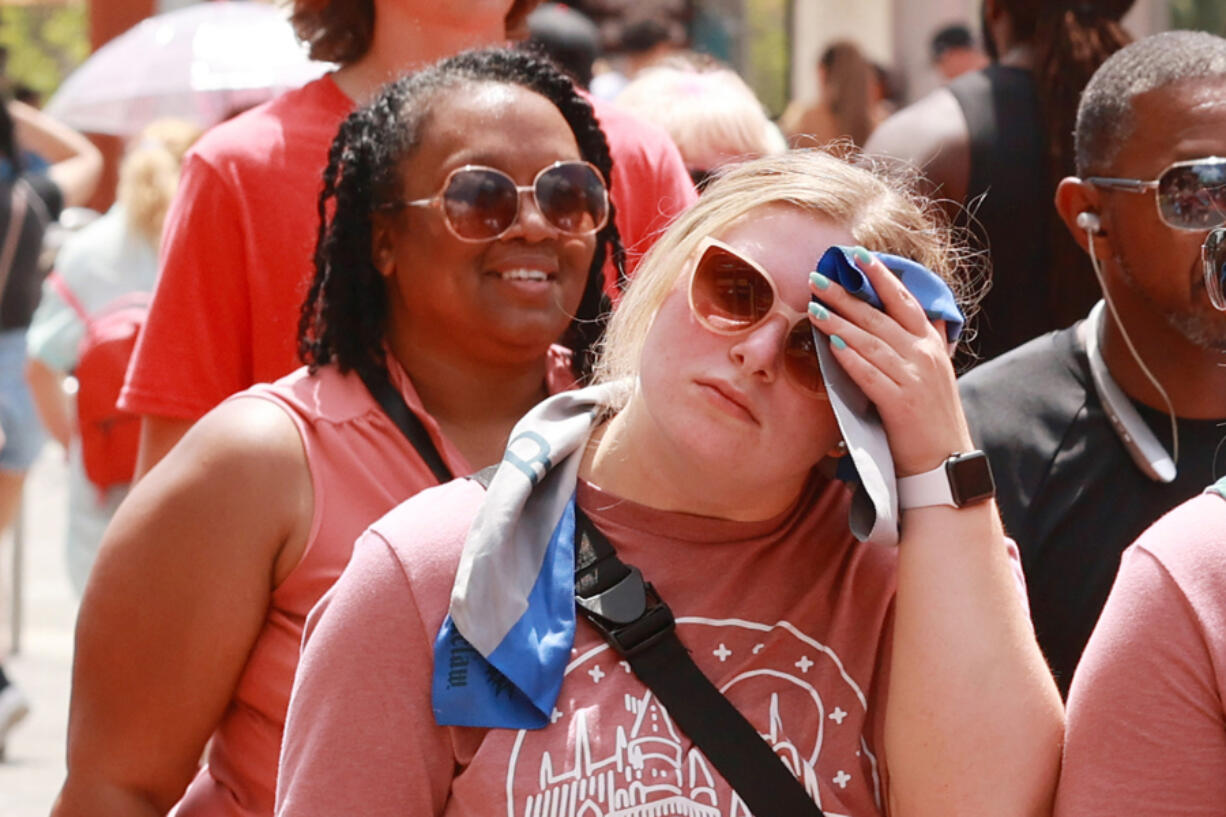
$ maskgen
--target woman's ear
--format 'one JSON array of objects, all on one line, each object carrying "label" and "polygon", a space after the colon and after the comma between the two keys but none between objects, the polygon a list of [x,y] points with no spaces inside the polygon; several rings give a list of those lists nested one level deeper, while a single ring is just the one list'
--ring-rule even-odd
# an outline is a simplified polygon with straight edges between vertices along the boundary
[{"label": "woman's ear", "polygon": [[395,271],[395,250],[394,231],[395,227],[388,215],[383,213],[377,213],[372,216],[371,260],[373,265],[380,275],[386,278],[392,276]]}]

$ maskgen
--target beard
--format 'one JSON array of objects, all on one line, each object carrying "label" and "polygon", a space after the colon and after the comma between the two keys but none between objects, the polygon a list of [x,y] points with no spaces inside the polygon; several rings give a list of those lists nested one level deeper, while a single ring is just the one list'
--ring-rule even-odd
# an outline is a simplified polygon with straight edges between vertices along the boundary
[{"label": "beard", "polygon": [[[1194,302],[1183,310],[1166,307],[1157,307],[1160,315],[1168,325],[1190,343],[1199,348],[1226,354],[1226,313],[1216,311],[1209,302],[1207,294],[1201,289],[1192,291],[1194,299],[1198,293],[1204,301],[1203,305]],[[1126,283],[1130,288],[1152,302],[1145,290],[1138,282],[1124,258],[1116,251],[1114,260]]]}]

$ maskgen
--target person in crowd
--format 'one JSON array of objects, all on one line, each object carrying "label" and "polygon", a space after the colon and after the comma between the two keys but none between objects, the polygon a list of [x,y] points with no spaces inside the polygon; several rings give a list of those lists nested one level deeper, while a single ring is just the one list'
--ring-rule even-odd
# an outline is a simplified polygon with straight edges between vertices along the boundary
[{"label": "person in crowd", "polygon": [[[577,568],[597,531],[671,609],[682,646],[803,784],[804,794],[830,813],[1036,814],[1049,807],[1057,775],[1063,711],[1027,618],[1014,549],[1006,542],[986,484],[963,494],[963,507],[903,505],[900,535],[891,499],[894,475],[922,475],[917,482],[950,490],[942,461],[972,448],[947,351],[963,320],[944,276],[958,289],[959,261],[948,234],[901,182],[818,151],[799,151],[737,164],[718,177],[650,251],[611,322],[595,386],[545,402],[521,421],[487,492],[477,479],[455,481],[401,505],[365,532],[344,575],[311,615],[288,718],[278,789],[278,815],[538,813],[559,802],[576,813],[738,813],[739,798],[655,697],[588,622],[575,620]],[[842,441],[870,492],[876,520],[869,529],[849,517],[850,490],[821,466]],[[837,281],[868,283],[884,312],[845,291]],[[877,405],[880,425],[843,414],[868,400]],[[586,518],[582,544],[570,521]]]},{"label": "person in crowd", "polygon": [[[26,331],[36,306],[45,269],[39,264],[44,234],[64,207],[83,205],[93,193],[102,170],[102,155],[85,137],[23,103],[0,99],[0,424],[6,437],[0,449],[0,534],[8,530],[17,517],[26,475],[45,439],[23,374],[26,354]],[[28,699],[7,676],[0,660],[0,755],[2,759],[9,730],[28,713]],[[26,150],[39,154],[49,165],[39,173],[27,171],[24,158]]]},{"label": "person in crowd", "polygon": [[638,75],[616,99],[617,106],[664,128],[679,149],[691,177],[700,189],[713,174],[728,163],[786,151],[787,145],[779,130],[768,118],[762,105],[753,92],[733,70],[717,66],[706,69],[685,64],[652,67]]},{"label": "person in crowd", "polygon": [[1129,0],[983,0],[984,40],[993,62],[986,68],[968,73],[917,101],[883,123],[866,145],[870,152],[897,157],[920,167],[955,218],[971,231],[992,262],[992,283],[984,301],[970,361],[990,359],[1046,331],[1062,328],[1083,315],[1098,297],[1093,271],[1060,222],[1052,217],[1051,202],[1059,179],[1074,173],[1072,136],[1079,95],[1100,63],[1131,39],[1118,22],[1134,3]]},{"label": "person in crowd", "polygon": [[[300,351],[309,365],[271,385],[260,384],[226,401],[197,424],[148,479],[138,481],[109,526],[84,595],[76,635],[67,776],[53,815],[165,813],[177,802],[176,815],[271,815],[278,749],[305,616],[343,569],[359,532],[395,504],[451,474],[464,474],[498,459],[514,421],[541,398],[585,378],[606,307],[601,270],[605,253],[621,254],[605,183],[611,163],[606,142],[590,108],[564,75],[539,58],[511,50],[465,52],[393,83],[344,121],[331,148],[322,192],[315,276],[301,310]],[[196,771],[207,742],[206,766]]]},{"label": "person in crowd", "polygon": [[[182,157],[199,135],[199,128],[179,120],[159,120],[145,129],[132,144],[120,167],[116,202],[106,214],[68,238],[55,260],[56,281],[44,281],[41,297],[27,333],[28,359],[25,372],[38,413],[46,431],[63,447],[68,456],[68,506],[65,553],[70,582],[78,596],[82,591],[104,530],[129,488],[126,484],[112,485],[101,491],[86,477],[72,403],[64,384],[77,365],[80,344],[87,333],[86,320],[77,311],[78,305],[93,321],[105,308],[133,292],[152,292],[157,274],[157,254],[166,213],[178,183]],[[58,286],[66,287],[73,304],[66,301]]]},{"label": "person in crowd", "polygon": [[858,147],[864,146],[870,134],[884,117],[873,103],[876,69],[854,42],[844,40],[833,43],[822,52],[817,63],[820,98],[815,102],[805,103],[795,99],[780,117],[780,127],[793,144],[823,144],[838,139],[846,139]]},{"label": "person in crowd", "polygon": [[[310,279],[311,238],[316,218],[313,206],[330,142],[341,120],[389,79],[465,48],[503,42],[510,24],[514,34],[526,34],[526,16],[540,0],[401,1],[295,0],[292,20],[314,58],[339,63],[339,70],[210,130],[186,157],[181,185],[167,218],[159,277],[147,323],[142,332],[120,400],[120,407],[143,416],[138,479],[169,451],[195,420],[233,393],[256,383],[275,380],[299,366],[295,346],[296,308]],[[655,138],[633,128],[604,123],[615,161],[614,188],[624,191],[616,217],[634,261],[668,219],[692,202],[695,194],[676,149],[662,133]],[[605,270],[613,291],[618,283],[611,267]]]},{"label": "person in crowd", "polygon": [[931,61],[944,82],[948,82],[967,72],[981,70],[987,67],[989,61],[987,56],[977,44],[970,30],[965,24],[955,23],[940,28],[932,37],[930,44]]},{"label": "person in crowd", "polygon": [[[649,117],[639,116],[591,92],[590,87],[598,40],[596,26],[584,14],[562,4],[550,3],[538,7],[527,19],[528,34],[519,46],[545,55],[570,74],[583,96],[592,106],[609,139],[614,155],[613,188],[620,191],[636,191],[635,197],[623,196],[624,206],[618,209],[619,226],[626,248],[626,270],[632,271],[639,259],[673,215],[691,205],[696,196],[695,185],[688,183],[682,156],[667,131]],[[606,261],[606,290],[615,303],[626,281],[618,279],[611,263]]]},{"label": "person in crowd", "polygon": [[1056,802],[1056,817],[1106,817],[1134,811],[1157,817],[1209,817],[1226,813],[1226,742],[1221,725],[1226,718],[1226,681],[1221,670],[1226,654],[1226,480],[1220,480],[1202,494],[1189,499],[1158,520],[1124,552],[1117,578],[1072,681],[1063,769]]},{"label": "person in crowd", "polygon": [[600,39],[599,30],[594,22],[582,12],[562,3],[549,2],[541,5],[527,18],[529,33],[526,43],[529,47],[538,49],[569,73],[581,89],[588,90],[593,77],[593,66],[600,53]]},{"label": "person in crowd", "polygon": [[612,59],[601,59],[590,86],[593,94],[598,98],[612,102],[638,73],[676,55],[678,51],[668,21],[648,13],[637,15],[626,21],[615,38]]},{"label": "person in crowd", "polygon": [[1097,271],[1103,300],[1075,325],[1034,340],[962,377],[962,394],[975,439],[988,453],[997,474],[998,498],[1005,526],[1021,548],[1037,635],[1064,692],[1116,575],[1120,553],[1154,520],[1213,481],[1222,469],[1218,443],[1226,413],[1226,316],[1213,307],[1203,273],[1202,248],[1207,232],[1226,220],[1226,39],[1207,34],[1171,31],[1136,42],[1106,60],[1085,88],[1076,123],[1077,176],[1062,180],[1055,202],[1060,218],[1089,255]]}]

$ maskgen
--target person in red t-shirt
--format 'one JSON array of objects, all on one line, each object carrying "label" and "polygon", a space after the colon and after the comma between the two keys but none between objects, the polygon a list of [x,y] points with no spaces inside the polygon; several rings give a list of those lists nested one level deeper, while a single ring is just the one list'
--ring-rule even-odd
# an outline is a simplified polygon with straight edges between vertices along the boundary
[{"label": "person in red t-shirt", "polygon": [[608,146],[590,107],[556,69],[537,58],[504,49],[465,52],[391,84],[343,123],[332,146],[318,211],[330,216],[320,227],[314,276],[300,311],[300,350],[310,366],[233,396],[201,419],[153,472],[136,484],[109,526],[82,600],[76,639],[66,781],[53,815],[154,814],[266,817],[272,813],[278,750],[304,619],[341,571],[361,530],[397,503],[445,478],[496,462],[518,417],[546,395],[570,388],[590,371],[590,351],[604,325],[603,259],[622,254],[604,182],[611,170]]},{"label": "person in red t-shirt", "polygon": [[[354,104],[367,101],[381,84],[403,72],[464,49],[504,41],[508,24],[515,30],[540,0],[375,0],[359,4],[346,0],[295,0],[294,21],[300,38],[311,45],[312,57],[341,64],[337,71],[218,126],[205,135],[185,160],[181,187],[167,219],[159,279],[149,316],[129,369],[119,406],[144,416],[137,478],[147,472],[179,440],[191,424],[226,397],[255,383],[274,380],[300,365],[295,352],[296,308],[307,288],[317,215],[315,204],[331,138]],[[608,131],[614,162],[614,186],[621,185],[617,223],[631,252],[645,248],[667,219],[693,202],[694,192],[675,149],[662,134],[658,140],[621,126]]]},{"label": "person in red t-shirt", "polygon": [[[483,815],[749,814],[708,756],[637,674],[635,649],[650,650],[652,624],[640,618],[620,630],[629,646],[619,654],[575,608],[578,594],[619,622],[630,607],[605,572],[588,572],[599,556],[576,531],[581,511],[672,610],[681,645],[827,814],[1029,816],[1049,810],[1059,768],[1063,708],[1028,619],[1016,549],[1005,539],[989,487],[955,491],[945,462],[972,447],[948,352],[962,322],[952,294],[961,271],[950,235],[906,185],[814,150],[752,160],[721,173],[646,256],[610,324],[595,386],[549,399],[522,419],[487,490],[475,480],[455,480],[404,503],[366,530],[346,571],[310,616],[282,746],[277,817],[321,817],[340,814]],[[897,502],[876,505],[889,524],[857,540],[861,507],[819,465],[843,441],[864,483],[899,473]],[[859,277],[885,306],[880,312],[838,284]],[[844,417],[855,397],[875,404],[880,422]],[[658,655],[649,662],[665,673],[678,664]]]}]

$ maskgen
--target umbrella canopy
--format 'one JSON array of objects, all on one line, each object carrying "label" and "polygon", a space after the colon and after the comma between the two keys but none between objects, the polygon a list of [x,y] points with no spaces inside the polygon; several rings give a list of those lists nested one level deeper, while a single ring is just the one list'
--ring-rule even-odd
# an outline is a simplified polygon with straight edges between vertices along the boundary
[{"label": "umbrella canopy", "polygon": [[318,77],[332,66],[308,60],[305,48],[296,39],[284,11],[263,3],[218,1],[201,3],[148,18],[100,48],[67,78],[45,107],[48,113],[78,130],[127,136],[138,132],[155,119],[168,116],[185,119],[206,128],[236,111]]}]

